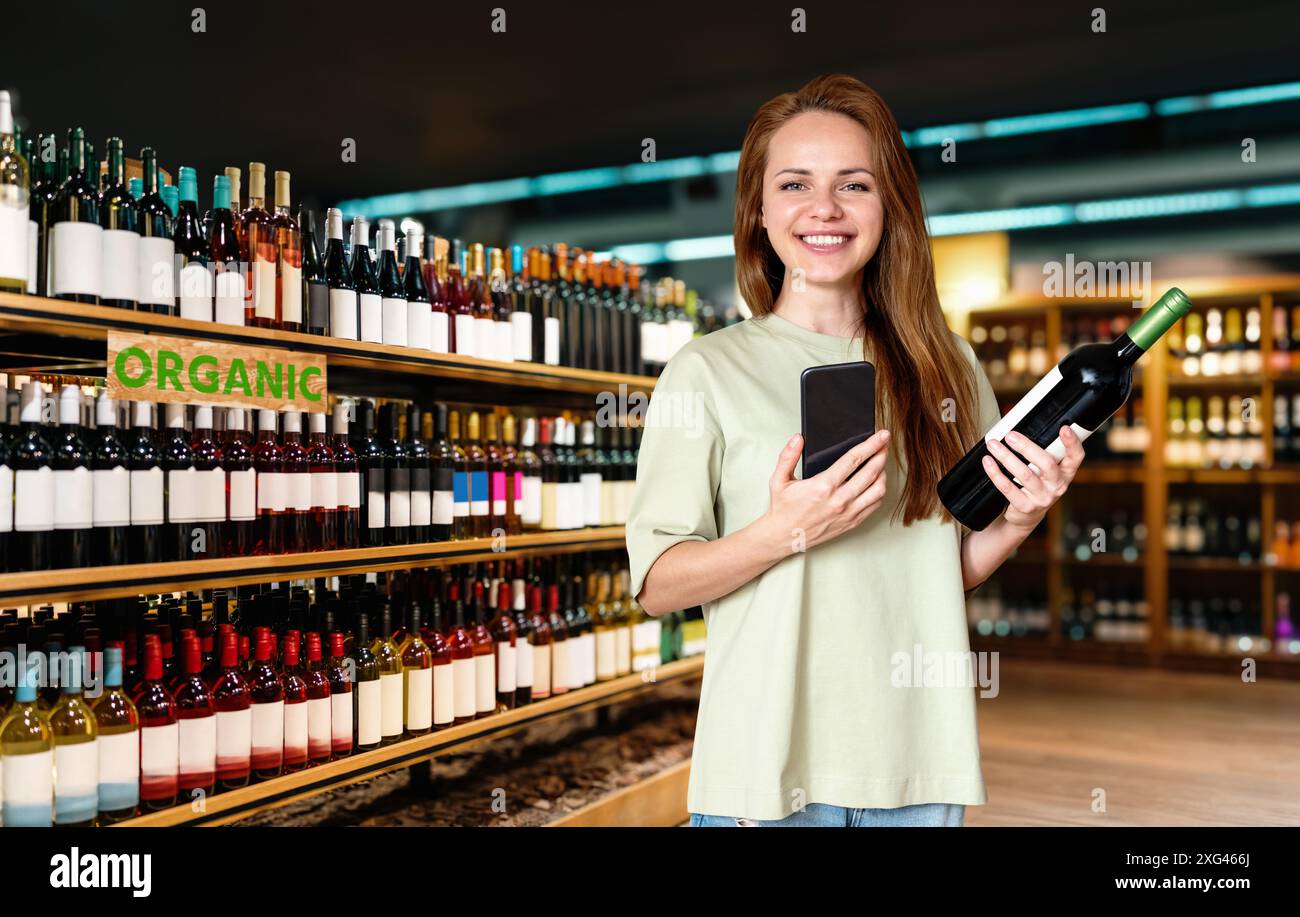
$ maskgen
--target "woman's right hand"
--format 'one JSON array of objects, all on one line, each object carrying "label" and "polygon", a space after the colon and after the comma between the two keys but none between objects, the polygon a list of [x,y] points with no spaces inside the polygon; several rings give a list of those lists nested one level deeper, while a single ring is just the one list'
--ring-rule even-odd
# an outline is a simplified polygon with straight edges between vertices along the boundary
[{"label": "woman's right hand", "polygon": [[[782,450],[769,483],[770,505],[767,516],[778,537],[789,537],[794,551],[805,550],[854,529],[869,517],[883,502],[886,485],[885,466],[890,436],[887,430],[878,430],[872,436],[849,451],[827,469],[807,480],[794,479],[794,471],[801,455],[803,438],[797,433]],[[864,462],[866,466],[852,475]]]}]

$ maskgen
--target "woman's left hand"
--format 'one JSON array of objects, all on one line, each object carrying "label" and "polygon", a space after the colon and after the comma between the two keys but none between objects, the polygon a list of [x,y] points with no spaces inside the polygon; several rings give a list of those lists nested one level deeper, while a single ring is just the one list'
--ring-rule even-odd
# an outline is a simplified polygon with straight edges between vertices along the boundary
[{"label": "woman's left hand", "polygon": [[[998,461],[986,456],[983,461],[984,470],[1009,504],[1004,516],[1009,524],[1028,532],[1037,526],[1048,510],[1066,492],[1085,456],[1082,443],[1071,427],[1063,425],[1058,434],[1065,448],[1064,458],[1058,462],[1054,456],[1018,433],[1012,432],[1005,437],[1006,444],[995,440],[987,441],[987,448]],[[998,462],[1022,483],[1020,487],[1001,471]],[[1027,462],[1032,462],[1039,473],[1028,467]]]}]

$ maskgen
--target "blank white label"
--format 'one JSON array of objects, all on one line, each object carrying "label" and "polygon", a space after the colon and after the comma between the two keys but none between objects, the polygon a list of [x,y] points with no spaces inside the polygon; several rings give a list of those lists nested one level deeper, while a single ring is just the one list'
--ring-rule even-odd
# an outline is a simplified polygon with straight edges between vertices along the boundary
[{"label": "blank white label", "polygon": [[102,228],[96,224],[80,222],[59,222],[52,226],[50,244],[50,293],[55,296],[70,294],[102,295]]},{"label": "blank white label", "polygon": [[537,692],[549,694],[551,683],[551,646],[547,644],[532,645],[533,667],[534,675],[533,686]]},{"label": "blank white label", "polygon": [[358,681],[355,685],[358,723],[357,740],[359,745],[366,746],[378,744],[382,737],[382,700],[380,679]]},{"label": "blank white label", "polygon": [[430,338],[429,349],[436,353],[449,353],[449,318],[446,312],[437,311],[431,313]]},{"label": "blank white label", "polygon": [[338,506],[342,508],[359,509],[361,504],[360,495],[361,472],[343,472],[337,474],[338,500]]},{"label": "blank white label", "polygon": [[388,524],[393,527],[408,527],[411,523],[411,493],[407,490],[393,490],[388,495]]},{"label": "blank white label", "polygon": [[600,524],[601,504],[601,483],[602,479],[600,473],[582,473],[580,477],[580,485],[582,493],[582,504],[583,508],[582,523],[589,526],[596,526]]},{"label": "blank white label", "polygon": [[353,699],[350,692],[332,692],[330,697],[331,705],[331,746],[344,746],[351,747],[352,735]]},{"label": "blank white label", "polygon": [[491,319],[475,318],[474,341],[475,355],[484,358],[497,360],[501,358],[497,348],[496,323]]},{"label": "blank white label", "polygon": [[217,751],[217,758],[220,763],[247,762],[251,754],[252,740],[252,711],[250,707],[241,710],[231,711],[223,711],[216,713]]},{"label": "blank white label", "polygon": [[430,729],[432,723],[433,671],[431,667],[423,669],[407,669],[404,673],[406,693],[406,726],[413,731]]},{"label": "blank white label", "polygon": [[455,717],[459,718],[474,717],[476,710],[476,699],[475,666],[473,658],[453,660],[454,689],[453,690]]},{"label": "blank white label", "polygon": [[251,704],[251,747],[254,753],[261,755],[269,752],[282,753],[284,742],[284,701]]},{"label": "blank white label", "polygon": [[90,528],[92,524],[93,502],[92,474],[89,468],[81,467],[74,469],[58,470],[54,472],[54,528],[59,529],[83,529]]},{"label": "blank white label", "polygon": [[140,244],[139,302],[147,304],[156,304],[171,307],[175,305],[174,274],[174,244],[171,239],[159,237],[141,237]]},{"label": "blank white label", "polygon": [[306,472],[292,473],[284,475],[288,480],[288,499],[287,504],[289,508],[299,511],[306,512],[311,510],[313,506],[312,493],[312,479],[316,476]]},{"label": "blank white label", "polygon": [[140,236],[137,232],[117,229],[111,230],[105,229],[102,234],[103,270],[101,296],[106,299],[139,302],[138,287],[140,276]]},{"label": "blank white label", "polygon": [[431,494],[427,491],[414,491],[410,492],[410,508],[409,517],[411,526],[429,525],[432,517],[431,506]]},{"label": "blank white label", "polygon": [[259,510],[268,509],[274,512],[283,512],[287,505],[287,488],[285,479],[287,475],[281,472],[259,472],[257,476],[257,506]]},{"label": "blank white label", "polygon": [[358,340],[357,300],[355,291],[344,289],[333,289],[329,289],[330,316],[330,329],[332,336],[353,340]]},{"label": "blank white label", "polygon": [[254,258],[251,268],[252,297],[255,317],[274,320],[276,311],[276,266],[274,262]]},{"label": "blank white label", "polygon": [[309,749],[315,750],[323,748],[329,750],[332,746],[331,713],[331,698],[327,697],[310,699],[307,702]]},{"label": "blank white label", "polygon": [[57,797],[69,798],[74,797],[95,797],[97,804],[98,786],[98,753],[96,740],[68,744],[55,745],[54,765],[56,777],[55,792]]},{"label": "blank white label", "polygon": [[137,729],[129,732],[98,736],[97,742],[99,749],[99,783],[104,784],[137,784],[139,780],[140,766],[140,737]]},{"label": "blank white label", "polygon": [[534,475],[523,476],[522,487],[522,505],[520,509],[521,521],[525,523],[533,523],[540,524],[542,515],[541,503],[542,489],[542,477]]},{"label": "blank white label", "polygon": [[148,525],[159,524],[164,521],[164,473],[160,467],[155,467],[145,470],[131,470],[130,475],[131,525]]},{"label": "blank white label", "polygon": [[485,654],[474,657],[476,677],[476,712],[491,712],[495,707],[495,658],[493,654]]},{"label": "blank white label", "polygon": [[256,514],[256,473],[254,469],[229,472],[229,505],[228,518],[232,521],[249,521],[254,519]]},{"label": "blank white label", "polygon": [[181,773],[209,773],[215,771],[217,748],[217,717],[213,715],[179,720],[179,756]]},{"label": "blank white label", "polygon": [[215,320],[219,323],[241,326],[245,324],[244,293],[244,279],[238,271],[224,270],[217,273],[215,283]]},{"label": "blank white label", "polygon": [[212,275],[206,266],[197,262],[190,262],[181,269],[179,280],[179,311],[180,317],[193,320],[209,322],[213,321],[213,288]]},{"label": "blank white label", "polygon": [[496,648],[497,692],[513,692],[516,687],[516,665],[515,658],[516,648],[506,641],[497,641]]},{"label": "blank white label", "polygon": [[431,523],[437,525],[450,525],[453,521],[453,495],[451,491],[435,491],[432,496],[431,507]]},{"label": "blank white label", "polygon": [[53,774],[54,759],[53,750],[29,754],[14,754],[5,756],[3,766],[3,797],[7,805],[27,807],[47,807],[48,815],[41,821],[52,820]]},{"label": "blank white label", "polygon": [[197,520],[209,522],[225,521],[226,516],[226,491],[225,471],[220,468],[196,472],[197,483],[196,488],[198,497],[197,508]]},{"label": "blank white label", "polygon": [[513,325],[508,321],[495,321],[496,339],[495,351],[498,359],[507,362],[512,362],[514,358]]},{"label": "blank white label", "polygon": [[14,474],[14,527],[16,531],[50,531],[54,524],[54,478],[52,470],[47,467],[39,469],[17,470]]},{"label": "blank white label", "polygon": [[307,753],[309,739],[308,714],[308,702],[299,702],[297,703],[286,703],[284,707],[284,746],[287,751],[291,749],[296,750],[303,756]]},{"label": "blank white label", "polygon": [[383,321],[382,298],[377,294],[362,293],[358,294],[360,306],[360,339],[367,342],[382,343]]},{"label": "blank white label", "polygon": [[512,343],[512,356],[515,361],[529,361],[533,360],[532,349],[532,316],[526,311],[516,311],[511,313],[510,320]]},{"label": "blank white label", "polygon": [[21,203],[28,191],[21,186],[6,185],[6,191],[18,191],[17,201],[10,193],[0,204],[0,277],[26,282],[28,278],[29,210],[27,205]]},{"label": "blank white label", "polygon": [[452,663],[433,666],[433,722],[436,726],[452,723],[455,717],[454,700],[454,680]]},{"label": "blank white label", "polygon": [[382,303],[382,325],[381,329],[382,343],[390,345],[406,346],[408,341],[407,326],[407,300],[396,298],[383,298]]},{"label": "blank white label", "polygon": [[279,288],[281,303],[281,319],[287,323],[302,323],[302,270],[281,260],[280,265]]},{"label": "blank white label", "polygon": [[456,353],[471,356],[482,356],[476,352],[475,331],[474,318],[470,315],[456,314],[455,321]]},{"label": "blank white label", "polygon": [[381,700],[381,726],[383,736],[388,737],[402,734],[403,728],[403,675],[399,673],[382,674],[380,678]]},{"label": "blank white label", "polygon": [[533,684],[533,651],[529,644],[522,642],[518,642],[515,648],[516,673],[515,678],[517,688],[531,688]]},{"label": "blank white label", "polygon": [[419,349],[429,350],[431,345],[431,318],[432,314],[430,304],[426,302],[408,302],[407,307],[407,326],[408,346]]},{"label": "blank white label", "polygon": [[337,508],[339,504],[338,493],[338,474],[334,472],[311,472],[310,477],[310,503],[312,508],[331,510]]},{"label": "blank white label", "polygon": [[558,318],[552,317],[544,317],[544,340],[544,363],[548,365],[558,365],[560,349],[560,323]]},{"label": "blank white label", "polygon": [[174,777],[178,774],[179,756],[179,728],[177,722],[161,726],[144,727],[140,730],[141,752],[140,766],[142,775],[149,777]]},{"label": "blank white label", "polygon": [[14,502],[12,498],[14,478],[13,470],[7,465],[0,465],[0,532],[6,533],[13,531]]},{"label": "blank white label", "polygon": [[184,523],[195,521],[198,517],[198,481],[197,472],[192,469],[174,470],[167,472],[167,522]]}]

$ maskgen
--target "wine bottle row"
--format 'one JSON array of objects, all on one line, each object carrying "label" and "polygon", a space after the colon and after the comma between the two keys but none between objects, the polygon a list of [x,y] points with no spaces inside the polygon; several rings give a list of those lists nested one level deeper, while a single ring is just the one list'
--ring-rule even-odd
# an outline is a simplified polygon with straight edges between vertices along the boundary
[{"label": "wine bottle row", "polygon": [[1116,643],[1146,643],[1150,636],[1148,603],[1139,588],[1114,589],[1104,582],[1094,586],[1090,585],[1077,590],[1067,585],[1064,590],[1060,611],[1062,636],[1069,641],[1091,640]]},{"label": "wine bottle row", "polygon": [[[509,413],[390,402],[378,406],[367,398],[334,405],[332,414],[243,410],[142,402],[116,404],[103,390],[94,402],[95,429],[84,426],[82,388],[64,384],[54,410],[40,381],[23,384],[16,428],[0,430],[0,557],[9,572],[415,544],[624,524],[631,503],[639,428],[597,426],[595,419],[567,415],[522,417]],[[129,407],[129,428],[123,429],[118,407]]]},{"label": "wine bottle row", "polygon": [[[1167,645],[1173,650],[1206,653],[1228,652],[1242,655],[1268,651],[1272,642],[1265,637],[1259,599],[1202,590],[1196,592],[1176,590],[1171,593],[1168,605]],[[1284,593],[1278,593],[1276,607],[1279,613],[1275,619],[1275,635],[1282,641],[1290,641],[1289,597]]]},{"label": "wine bottle row", "polygon": [[400,240],[394,220],[379,219],[373,239],[369,220],[355,215],[344,239],[344,214],[329,208],[322,251],[314,213],[292,205],[290,172],[274,171],[273,199],[268,198],[266,164],[249,163],[247,200],[241,198],[241,169],[230,166],[212,180],[211,208],[199,211],[199,176],[193,167],[179,166],[177,187],[161,184],[157,151],[149,146],[140,151],[142,179],[128,179],[123,140],[109,137],[102,166],[80,127],[69,130],[62,146],[52,133],[25,140],[16,133],[7,93],[0,100],[0,184],[7,189],[0,202],[0,289],[233,325],[247,325],[510,362],[525,361],[623,373],[655,373],[697,332],[698,296],[679,280],[646,281],[640,267],[566,245],[499,248],[426,234],[417,220],[403,220]]},{"label": "wine bottle row", "polygon": [[333,591],[321,580],[311,588],[241,589],[235,598],[217,590],[211,599],[170,597],[154,607],[122,601],[81,604],[58,616],[39,611],[30,618],[5,617],[0,651],[22,676],[7,693],[0,687],[3,814],[5,826],[109,823],[412,738],[649,669],[697,649],[689,638],[675,640],[663,620],[649,617],[628,593],[625,557],[611,554],[587,557],[582,569],[568,556],[389,573],[381,587],[363,575],[344,578]]},{"label": "wine bottle row", "polygon": [[1174,497],[1169,500],[1164,537],[1166,550],[1170,556],[1198,556],[1234,559],[1244,562],[1256,561],[1261,558],[1263,538],[1261,518],[1256,514],[1241,514],[1232,501],[1225,498],[1205,498],[1199,497],[1184,499]]}]

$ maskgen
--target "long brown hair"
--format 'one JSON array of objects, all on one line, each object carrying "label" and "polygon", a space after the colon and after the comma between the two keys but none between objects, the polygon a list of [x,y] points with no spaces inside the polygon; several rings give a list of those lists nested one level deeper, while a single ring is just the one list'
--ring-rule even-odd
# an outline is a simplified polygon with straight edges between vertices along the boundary
[{"label": "long brown hair", "polygon": [[[908,474],[895,516],[902,510],[905,525],[941,510],[943,520],[951,517],[938,504],[937,485],[944,473],[963,456],[977,433],[977,388],[972,369],[946,324],[936,290],[931,252],[916,174],[891,111],[879,94],[853,77],[837,74],[817,77],[796,92],[779,95],[760,107],[746,130],[737,173],[735,239],[737,281],[742,295],[755,317],[770,313],[786,272],[761,223],[763,185],[769,142],[776,130],[793,117],[804,112],[827,112],[848,116],[863,127],[872,140],[876,186],[883,201],[884,227],[879,246],[863,271],[864,310],[857,327],[874,352],[882,423],[888,424]],[[955,401],[956,411],[945,410],[948,397]]]}]

